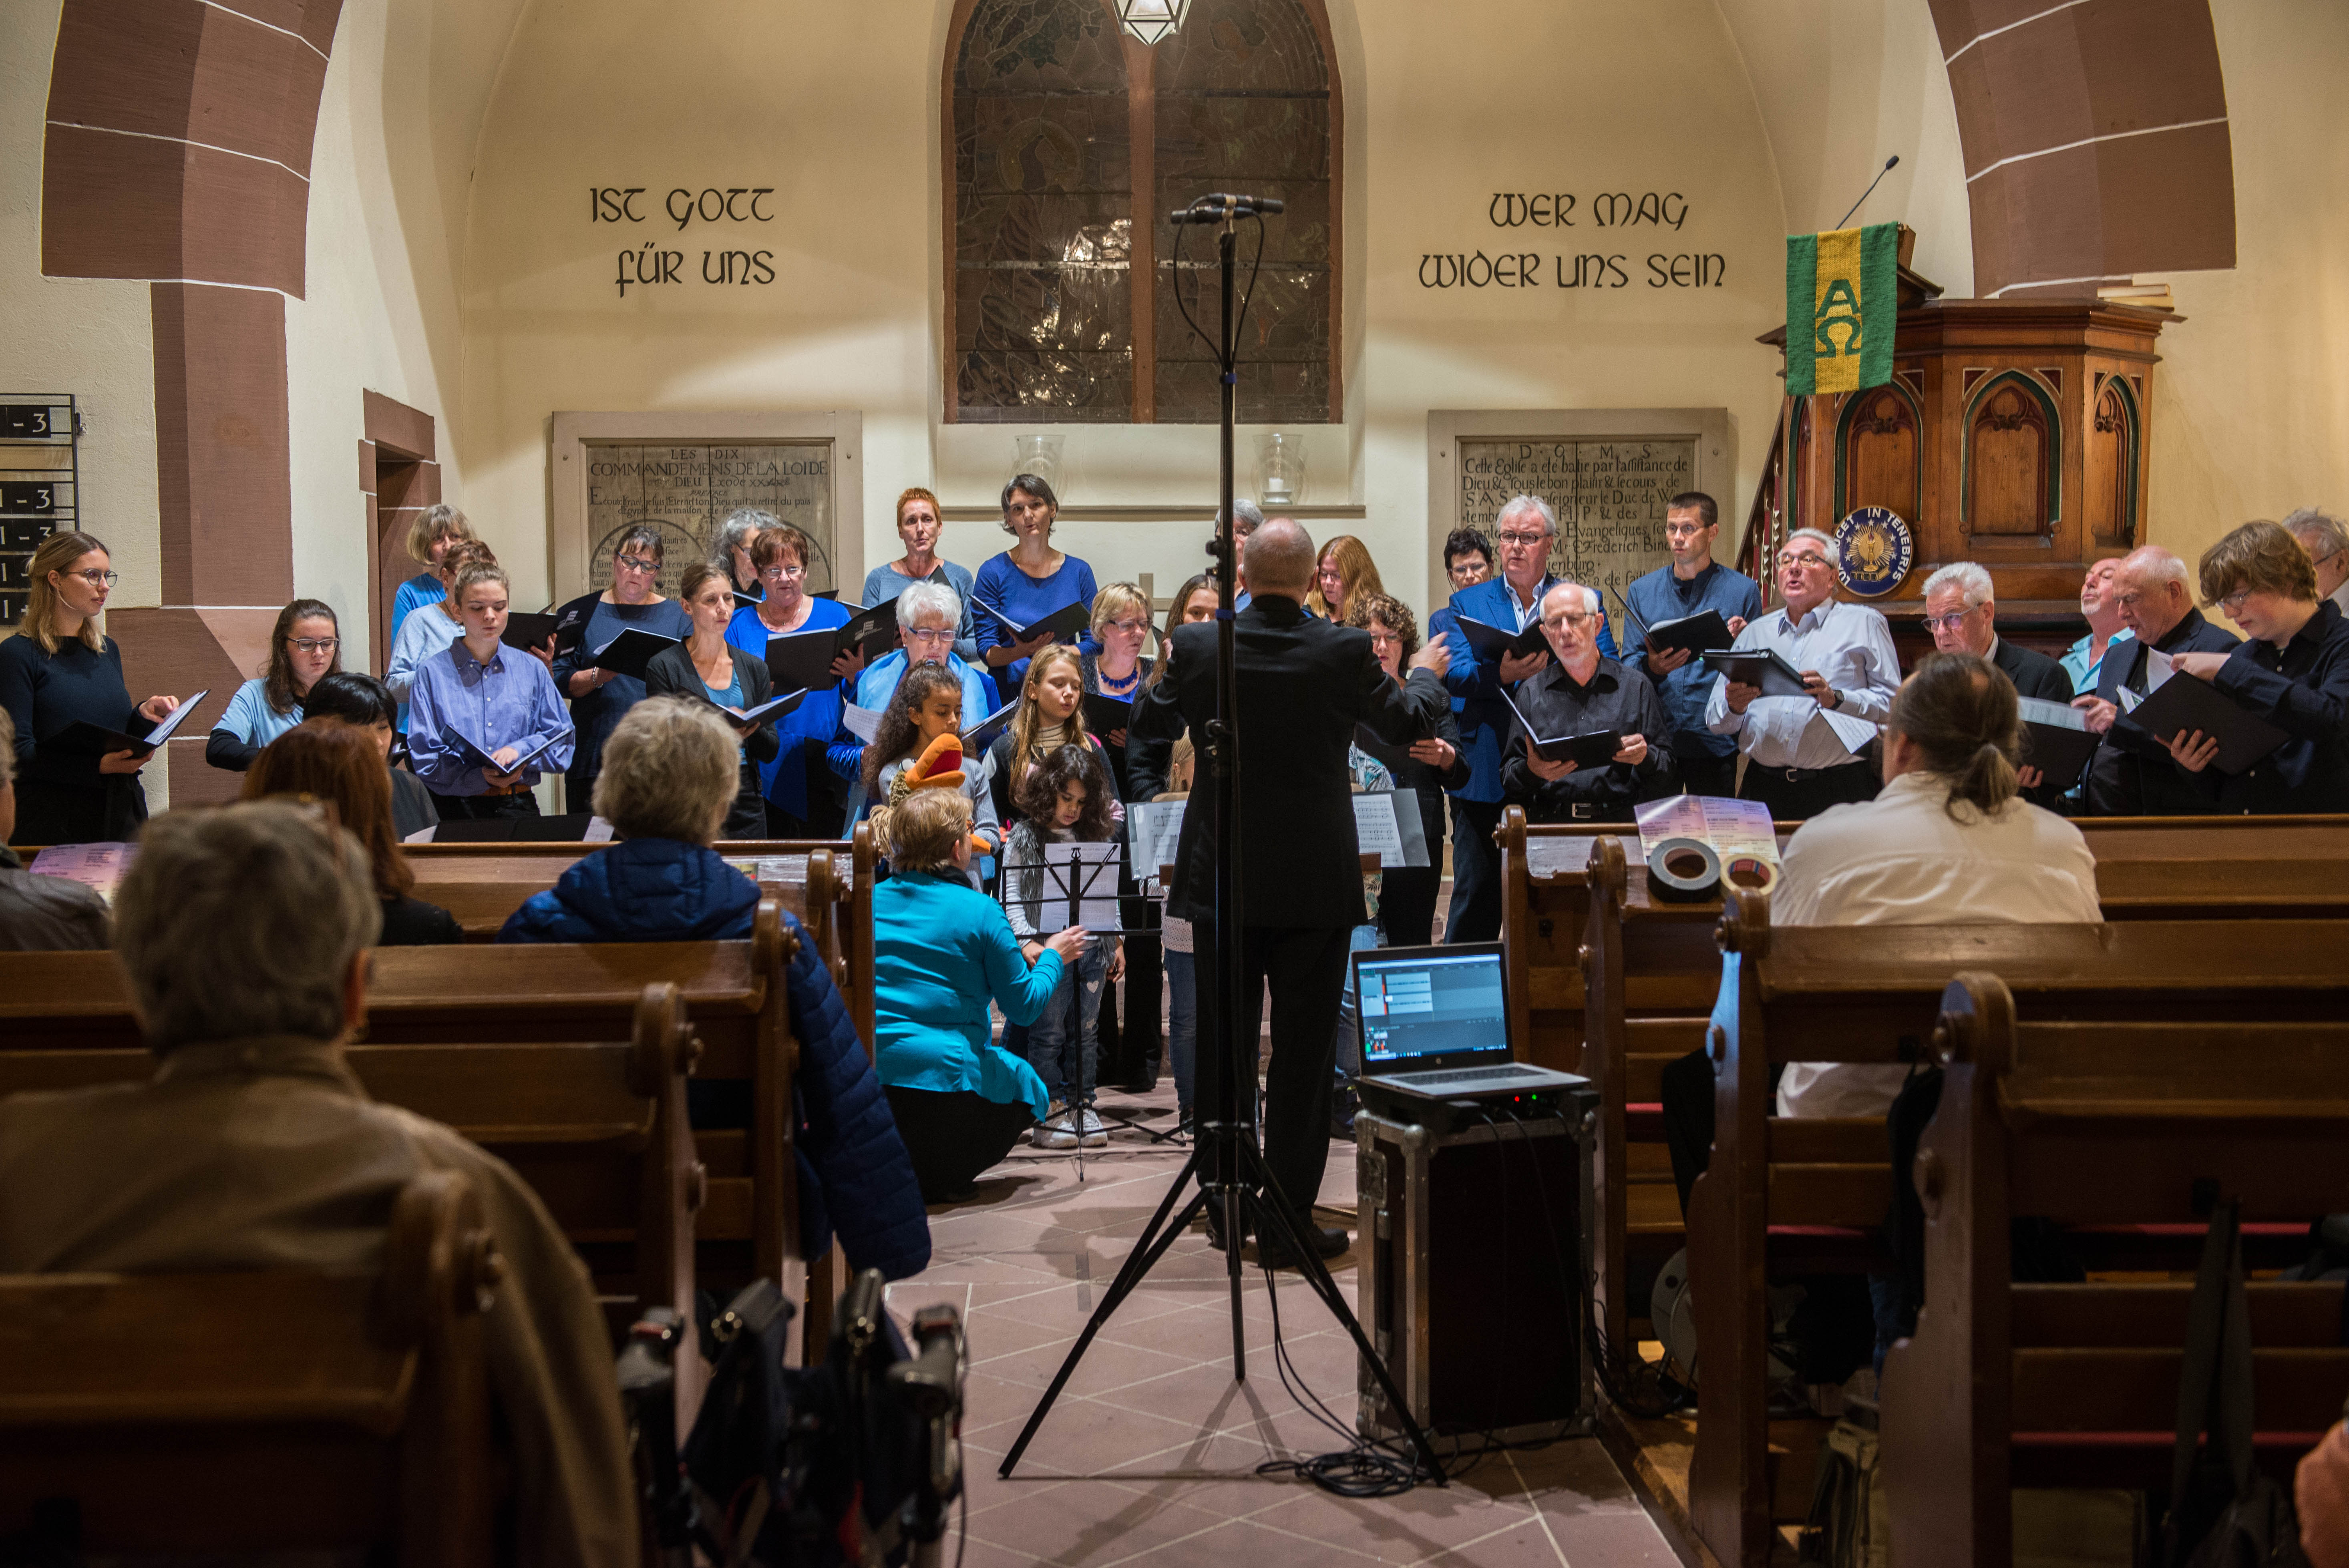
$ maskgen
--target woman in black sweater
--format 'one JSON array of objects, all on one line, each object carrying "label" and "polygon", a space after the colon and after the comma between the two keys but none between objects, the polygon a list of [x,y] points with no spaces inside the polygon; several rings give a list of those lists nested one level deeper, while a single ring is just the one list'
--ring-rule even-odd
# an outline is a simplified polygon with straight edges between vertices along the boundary
[{"label": "woman in black sweater", "polygon": [[88,533],[69,531],[54,533],[38,547],[30,562],[28,605],[20,634],[0,642],[0,699],[16,727],[17,820],[11,842],[29,845],[127,841],[148,814],[139,774],[147,758],[124,748],[109,752],[77,745],[64,733],[80,722],[134,738],[143,738],[179,706],[176,697],[159,694],[134,705],[124,681],[120,649],[100,628],[101,614],[116,579],[106,545]]},{"label": "woman in black sweater", "polygon": [[[741,710],[752,709],[772,696],[771,677],[763,659],[726,641],[726,631],[736,610],[735,593],[728,570],[714,563],[698,563],[685,571],[679,597],[692,626],[687,640],[655,655],[647,667],[645,685],[648,696],[680,695]],[[768,837],[766,810],[760,786],[760,766],[779,755],[781,740],[771,720],[748,727],[735,722],[736,732],[743,737],[739,792],[719,833],[721,840],[759,840]]]},{"label": "woman in black sweater", "polygon": [[[1460,747],[1456,720],[1448,709],[1440,716],[1435,737],[1397,748],[1360,729],[1354,744],[1387,766],[1399,789],[1415,792],[1429,855],[1427,867],[1390,867],[1383,874],[1379,917],[1386,946],[1422,946],[1430,944],[1443,864],[1446,791],[1465,788],[1472,769]],[[1407,605],[1382,592],[1357,594],[1347,623],[1370,632],[1375,655],[1390,677],[1400,682],[1402,667],[1420,650],[1420,635],[1415,615]]]}]

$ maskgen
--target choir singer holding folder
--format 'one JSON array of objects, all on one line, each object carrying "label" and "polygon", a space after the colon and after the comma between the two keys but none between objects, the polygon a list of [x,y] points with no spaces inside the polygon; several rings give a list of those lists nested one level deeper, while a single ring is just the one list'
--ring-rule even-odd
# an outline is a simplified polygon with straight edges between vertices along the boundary
[{"label": "choir singer holding folder", "polygon": [[[1671,727],[1653,687],[1644,676],[1599,653],[1599,637],[1605,620],[1595,591],[1568,582],[1552,588],[1542,602],[1540,624],[1553,658],[1548,667],[1521,682],[1511,697],[1513,715],[1503,762],[1504,799],[1524,806],[1531,821],[1631,821],[1635,805],[1676,793]],[[1541,755],[1545,752],[1586,752],[1581,758]],[[1547,744],[1559,738],[1584,743],[1561,747]]]},{"label": "choir singer holding folder", "polygon": [[410,692],[409,748],[411,768],[431,791],[442,820],[539,815],[533,790],[543,770],[561,770],[572,760],[574,731],[552,676],[542,660],[502,644],[511,589],[505,573],[493,563],[473,562],[460,571],[450,591],[465,632],[460,639],[419,665]]},{"label": "choir singer holding folder", "polygon": [[1717,676],[1706,707],[1706,722],[1713,732],[1737,736],[1743,762],[1739,796],[1765,802],[1777,820],[1805,820],[1836,804],[1872,799],[1879,785],[1877,770],[1863,755],[1888,714],[1900,681],[1899,657],[1883,614],[1868,606],[1836,601],[1835,542],[1819,530],[1801,529],[1788,534],[1774,562],[1782,605],[1749,624],[1733,640],[1734,650],[1774,652],[1801,676],[1806,695],[1764,696],[1760,687]]},{"label": "choir singer holding folder", "polygon": [[[1671,562],[1632,582],[1621,595],[1628,612],[1618,637],[1625,667],[1649,678],[1671,726],[1670,746],[1682,792],[1719,797],[1734,795],[1737,750],[1734,739],[1709,729],[1704,712],[1716,677],[1698,655],[1708,648],[1723,647],[1762,613],[1759,588],[1753,579],[1712,559],[1719,522],[1716,501],[1706,493],[1692,491],[1674,495],[1666,506],[1664,533]],[[1719,617],[1720,641],[1691,640],[1691,634]]]}]

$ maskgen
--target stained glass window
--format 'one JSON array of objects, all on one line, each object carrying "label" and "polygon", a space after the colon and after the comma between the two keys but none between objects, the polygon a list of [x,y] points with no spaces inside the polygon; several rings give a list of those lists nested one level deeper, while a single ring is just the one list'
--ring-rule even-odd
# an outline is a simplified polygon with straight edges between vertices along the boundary
[{"label": "stained glass window", "polygon": [[[1336,304],[1333,79],[1311,0],[1195,0],[1183,30],[1153,49],[1124,40],[1102,0],[978,0],[953,50],[950,114],[954,191],[948,279],[948,419],[968,422],[1214,422],[1217,411],[1211,349],[1185,325],[1174,296],[1178,284],[1206,333],[1220,328],[1211,231],[1187,233],[1178,277],[1169,211],[1211,191],[1236,190],[1283,197],[1289,211],[1266,223],[1263,266],[1244,327],[1240,418],[1257,422],[1320,422],[1331,417]],[[1243,265],[1256,250],[1252,223],[1241,231]],[[1135,192],[1151,211],[1137,234]]]}]

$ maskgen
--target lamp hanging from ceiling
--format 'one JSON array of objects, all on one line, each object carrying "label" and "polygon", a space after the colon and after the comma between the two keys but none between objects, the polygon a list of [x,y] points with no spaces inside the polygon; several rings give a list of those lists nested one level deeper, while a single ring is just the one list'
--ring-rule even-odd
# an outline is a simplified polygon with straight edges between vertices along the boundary
[{"label": "lamp hanging from ceiling", "polygon": [[1146,46],[1154,46],[1180,28],[1186,15],[1191,0],[1116,0],[1118,15],[1126,32]]}]

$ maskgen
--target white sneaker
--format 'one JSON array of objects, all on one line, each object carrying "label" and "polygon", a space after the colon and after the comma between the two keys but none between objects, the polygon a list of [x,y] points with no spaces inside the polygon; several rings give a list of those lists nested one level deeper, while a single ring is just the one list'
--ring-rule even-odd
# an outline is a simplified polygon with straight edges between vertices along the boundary
[{"label": "white sneaker", "polygon": [[1031,1140],[1034,1146],[1047,1149],[1066,1149],[1077,1146],[1078,1138],[1068,1118],[1064,1116],[1054,1118],[1036,1127],[1031,1133]]},{"label": "white sneaker", "polygon": [[1105,1125],[1091,1109],[1081,1112],[1081,1143],[1084,1148],[1104,1147],[1109,1141]]}]

